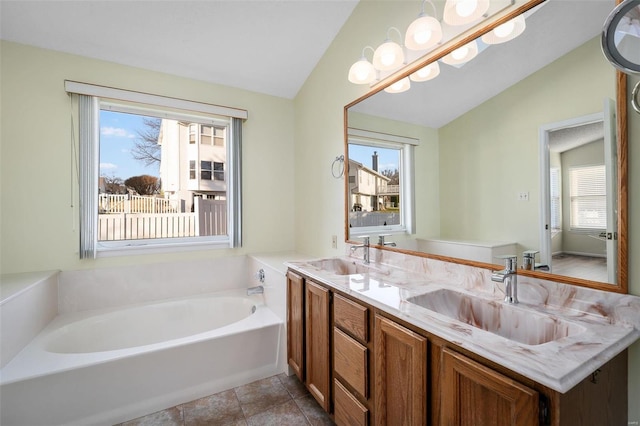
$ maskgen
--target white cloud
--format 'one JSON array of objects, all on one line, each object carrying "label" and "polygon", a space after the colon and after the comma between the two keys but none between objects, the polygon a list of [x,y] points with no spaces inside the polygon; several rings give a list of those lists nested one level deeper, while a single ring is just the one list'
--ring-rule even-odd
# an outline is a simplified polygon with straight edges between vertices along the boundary
[{"label": "white cloud", "polygon": [[136,136],[125,129],[124,128],[112,127],[101,127],[100,132],[101,130],[101,135],[107,136],[111,136],[123,138],[135,138]]},{"label": "white cloud", "polygon": [[111,163],[100,163],[100,169],[101,171],[106,170],[111,170],[116,169],[119,167],[115,164]]}]

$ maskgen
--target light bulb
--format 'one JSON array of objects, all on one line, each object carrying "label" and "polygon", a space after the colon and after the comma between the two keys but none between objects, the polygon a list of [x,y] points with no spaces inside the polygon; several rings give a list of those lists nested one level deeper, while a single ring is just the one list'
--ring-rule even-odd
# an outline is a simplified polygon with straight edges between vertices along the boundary
[{"label": "light bulb", "polygon": [[440,22],[436,19],[430,16],[423,15],[419,17],[411,23],[406,32],[405,39],[405,45],[408,49],[415,50],[425,50],[437,44],[442,38],[442,28]]},{"label": "light bulb", "polygon": [[386,88],[384,90],[389,93],[400,93],[409,90],[410,86],[410,81],[408,77],[406,77],[392,84]]},{"label": "light bulb", "polygon": [[425,25],[422,26],[417,30],[413,37],[414,41],[418,44],[424,44],[431,38],[432,32]]},{"label": "light bulb", "polygon": [[394,63],[396,57],[393,51],[386,51],[381,54],[381,61],[385,66],[389,66]]},{"label": "light bulb", "polygon": [[472,15],[476,9],[478,5],[477,0],[459,0],[455,6],[457,14],[462,17],[468,17]]},{"label": "light bulb", "polygon": [[460,60],[467,56],[468,52],[469,52],[469,48],[465,45],[451,52],[451,56],[456,60]]},{"label": "light bulb", "polygon": [[421,82],[427,81],[433,79],[439,75],[440,71],[439,65],[437,61],[427,65],[410,75],[410,78],[412,81]]},{"label": "light bulb", "polygon": [[348,78],[351,83],[358,84],[366,84],[372,82],[375,78],[375,71],[372,64],[363,58],[352,65],[349,71]]},{"label": "light bulb", "polygon": [[373,66],[377,69],[383,71],[388,71],[396,69],[401,66],[404,60],[404,54],[402,49],[396,42],[388,41],[381,45],[375,50],[373,60]]},{"label": "light bulb", "polygon": [[514,31],[515,25],[514,21],[512,20],[511,20],[499,26],[494,29],[494,32],[497,37],[503,38],[508,36]]}]

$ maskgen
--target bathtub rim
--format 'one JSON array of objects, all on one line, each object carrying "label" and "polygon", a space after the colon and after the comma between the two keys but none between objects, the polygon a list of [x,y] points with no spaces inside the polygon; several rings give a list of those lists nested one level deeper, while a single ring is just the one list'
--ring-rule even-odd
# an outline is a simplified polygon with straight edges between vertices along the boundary
[{"label": "bathtub rim", "polygon": [[[241,333],[249,329],[257,329],[284,324],[264,302],[264,298],[262,294],[246,296],[246,288],[240,288],[200,294],[113,307],[67,313],[58,315],[30,342],[0,370],[0,386],[6,385],[66,371],[88,367],[124,358],[131,357],[184,345],[194,344],[203,341]],[[126,309],[176,301],[216,297],[235,296],[255,301],[256,309],[254,313],[241,320],[216,329],[167,341],[128,348],[98,352],[80,353],[61,353],[49,352],[45,348],[49,340],[49,335],[65,325],[96,315],[101,315]]]}]

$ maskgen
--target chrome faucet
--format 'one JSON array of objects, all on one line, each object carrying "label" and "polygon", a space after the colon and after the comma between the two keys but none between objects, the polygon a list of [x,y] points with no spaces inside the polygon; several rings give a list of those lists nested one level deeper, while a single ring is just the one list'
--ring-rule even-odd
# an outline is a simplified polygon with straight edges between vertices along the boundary
[{"label": "chrome faucet", "polygon": [[389,246],[396,247],[396,243],[394,242],[385,242],[385,237],[387,237],[391,235],[392,234],[380,234],[378,237],[378,245],[383,246]]},{"label": "chrome faucet", "polygon": [[528,250],[523,252],[523,264],[522,268],[526,270],[536,270],[549,271],[549,266],[540,263],[536,263],[536,255],[540,252],[536,250]]},{"label": "chrome faucet", "polygon": [[264,292],[264,288],[262,285],[258,285],[260,286],[250,287],[247,290],[247,295],[249,296],[257,294],[263,294]]},{"label": "chrome faucet", "polygon": [[363,248],[364,252],[364,263],[369,265],[370,261],[369,253],[370,241],[370,237],[368,236],[361,236],[363,237],[358,237],[363,239],[363,243],[364,244],[351,246],[351,250],[353,253],[356,249],[361,248]]},{"label": "chrome faucet", "polygon": [[505,283],[505,296],[504,301],[511,304],[518,304],[517,291],[517,255],[508,255],[497,257],[505,260],[505,269],[493,272],[490,279],[495,282],[501,282]]}]

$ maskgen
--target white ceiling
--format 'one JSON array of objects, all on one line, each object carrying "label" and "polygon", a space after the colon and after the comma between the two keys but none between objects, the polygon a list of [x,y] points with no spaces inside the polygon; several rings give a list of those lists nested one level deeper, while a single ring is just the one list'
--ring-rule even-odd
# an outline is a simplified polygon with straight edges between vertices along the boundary
[{"label": "white ceiling", "polygon": [[253,1],[215,0],[121,1],[117,0],[65,1],[56,0],[38,1],[1,0],[0,5],[0,38],[11,41],[118,63],[291,99],[295,96],[357,4],[359,0],[265,0]]}]

